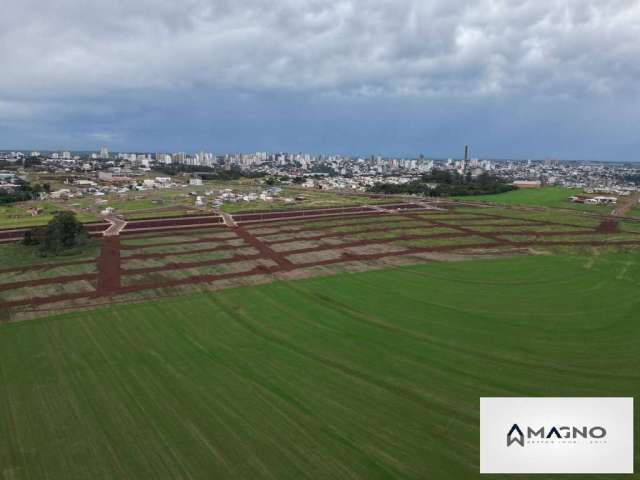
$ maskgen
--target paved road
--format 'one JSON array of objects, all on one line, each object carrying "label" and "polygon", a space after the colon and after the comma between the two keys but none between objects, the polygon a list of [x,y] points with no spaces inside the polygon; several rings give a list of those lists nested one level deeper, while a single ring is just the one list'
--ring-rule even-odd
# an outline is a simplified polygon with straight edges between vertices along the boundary
[{"label": "paved road", "polygon": [[223,219],[225,225],[229,227],[236,227],[238,226],[231,215],[227,213],[221,212],[220,211],[220,215]]}]

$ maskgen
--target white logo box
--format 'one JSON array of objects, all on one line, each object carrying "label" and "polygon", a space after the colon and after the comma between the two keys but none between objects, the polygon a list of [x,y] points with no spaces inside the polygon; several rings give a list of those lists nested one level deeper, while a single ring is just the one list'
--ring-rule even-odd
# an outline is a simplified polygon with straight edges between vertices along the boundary
[{"label": "white logo box", "polygon": [[480,401],[480,473],[512,473],[516,474],[531,473],[535,474],[550,473],[573,474],[596,473],[633,474],[633,398],[588,397],[482,397]]}]

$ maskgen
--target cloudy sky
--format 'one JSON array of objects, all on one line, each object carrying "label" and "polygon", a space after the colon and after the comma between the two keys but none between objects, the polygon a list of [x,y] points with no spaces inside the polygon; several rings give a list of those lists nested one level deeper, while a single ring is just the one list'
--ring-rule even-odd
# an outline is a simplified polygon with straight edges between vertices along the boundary
[{"label": "cloudy sky", "polygon": [[457,156],[467,142],[475,155],[488,157],[622,159],[640,160],[640,29],[640,0],[5,0],[0,23],[0,148],[93,149],[104,143],[113,150],[186,151],[305,151],[322,153]]}]

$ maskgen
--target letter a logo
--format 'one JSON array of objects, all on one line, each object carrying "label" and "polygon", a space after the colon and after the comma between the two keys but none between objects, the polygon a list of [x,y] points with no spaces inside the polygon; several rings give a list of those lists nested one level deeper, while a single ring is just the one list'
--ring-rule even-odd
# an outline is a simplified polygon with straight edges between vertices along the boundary
[{"label": "letter a logo", "polygon": [[509,446],[513,443],[519,443],[524,448],[524,435],[522,431],[517,424],[514,424],[510,430],[507,435],[507,446]]}]

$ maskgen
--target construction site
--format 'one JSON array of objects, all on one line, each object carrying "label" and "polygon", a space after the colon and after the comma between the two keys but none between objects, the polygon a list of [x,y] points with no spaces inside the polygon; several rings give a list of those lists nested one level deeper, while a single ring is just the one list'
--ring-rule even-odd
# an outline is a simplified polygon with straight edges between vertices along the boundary
[{"label": "construction site", "polygon": [[[543,249],[574,248],[632,248],[640,245],[640,225],[617,218],[573,212],[554,212],[528,208],[502,208],[457,202],[407,202],[315,209],[208,215],[128,221],[115,217],[86,226],[95,241],[100,243],[97,257],[61,259],[0,269],[0,306],[4,322],[104,304],[123,303],[190,292],[292,279],[420,262],[449,261],[496,256],[534,254]],[[5,245],[18,241],[25,232],[20,230],[0,231],[0,238]]]}]

